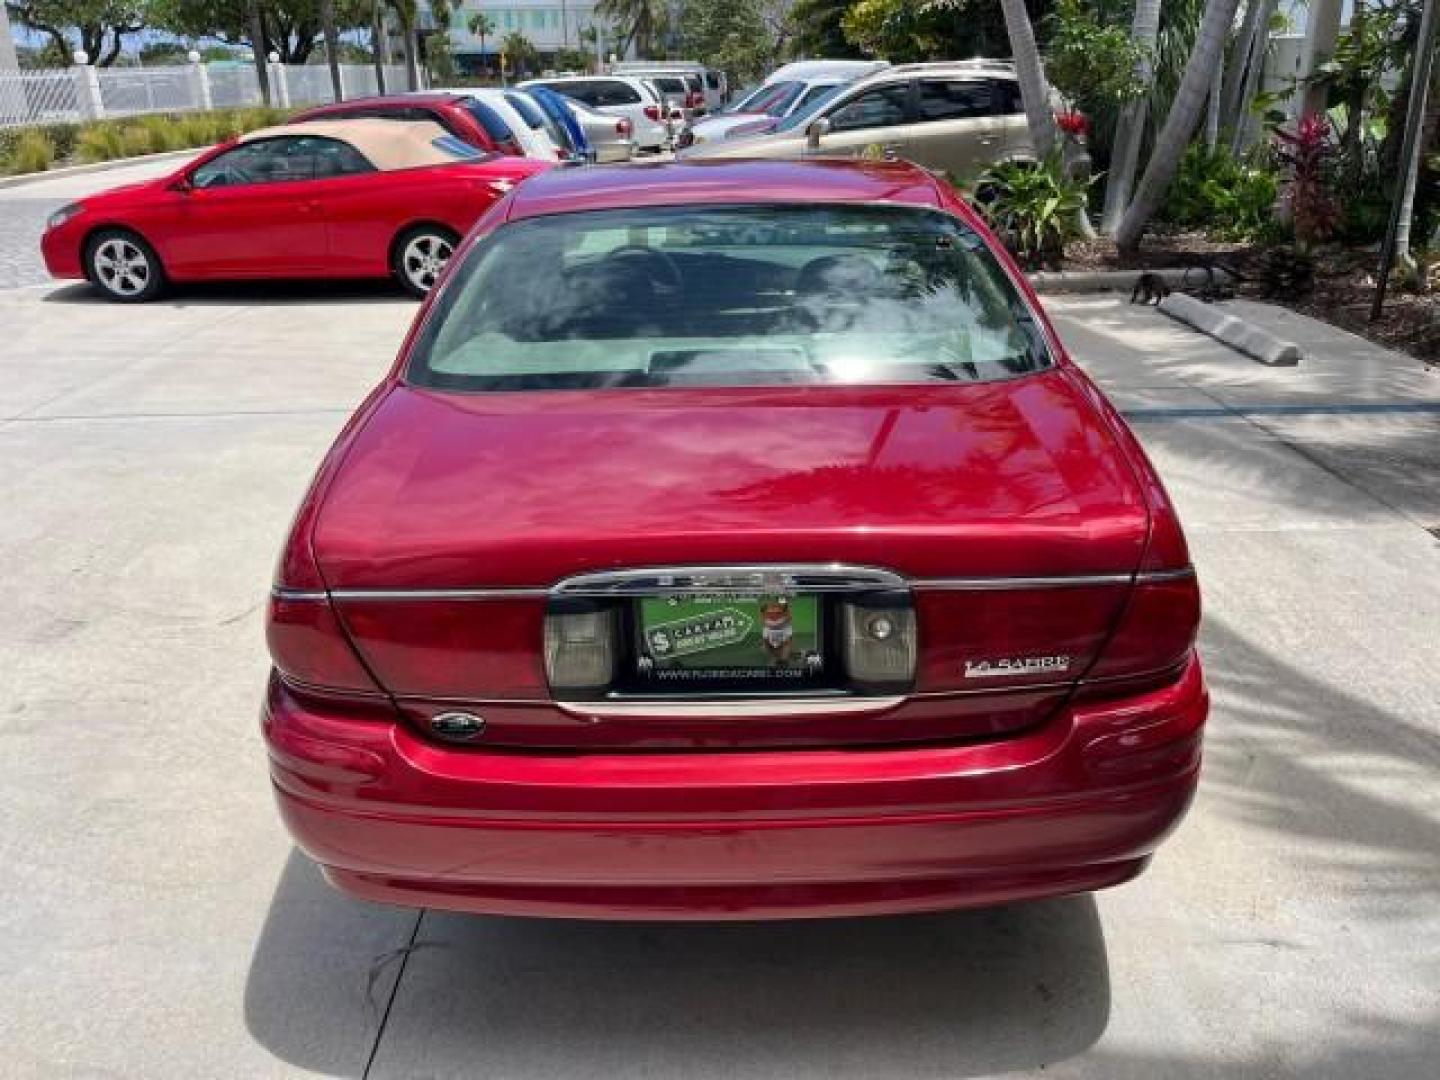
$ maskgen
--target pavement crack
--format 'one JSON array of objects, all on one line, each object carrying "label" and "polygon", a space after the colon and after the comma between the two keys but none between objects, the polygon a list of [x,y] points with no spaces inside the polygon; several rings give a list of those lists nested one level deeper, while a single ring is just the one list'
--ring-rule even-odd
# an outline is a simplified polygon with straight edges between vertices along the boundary
[{"label": "pavement crack", "polygon": [[417,950],[418,933],[426,911],[422,908],[417,914],[406,945],[399,949],[383,955],[372,965],[367,991],[367,999],[372,999],[372,994],[380,973],[398,955],[400,965],[387,997],[386,1003],[364,1066],[361,1080],[369,1080],[382,1041],[387,1027],[389,1018],[408,964],[411,954]]}]

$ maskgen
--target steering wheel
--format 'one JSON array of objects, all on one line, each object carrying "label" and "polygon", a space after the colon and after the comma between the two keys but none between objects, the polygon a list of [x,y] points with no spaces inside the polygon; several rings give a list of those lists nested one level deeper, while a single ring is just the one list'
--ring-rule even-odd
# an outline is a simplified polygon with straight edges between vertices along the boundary
[{"label": "steering wheel", "polygon": [[640,260],[645,264],[647,276],[655,286],[657,292],[678,297],[684,291],[684,279],[679,267],[671,257],[660,250],[641,244],[627,244],[613,249],[606,259]]}]

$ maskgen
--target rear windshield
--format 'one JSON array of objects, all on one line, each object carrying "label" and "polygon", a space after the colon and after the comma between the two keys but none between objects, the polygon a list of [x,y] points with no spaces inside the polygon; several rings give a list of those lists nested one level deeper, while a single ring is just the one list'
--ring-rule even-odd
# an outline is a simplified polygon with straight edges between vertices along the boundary
[{"label": "rear windshield", "polygon": [[769,206],[653,208],[580,212],[524,220],[501,227],[472,249],[440,296],[413,350],[406,377],[414,385],[468,391],[637,387],[998,380],[1049,366],[1044,340],[1029,310],[978,235],[949,215],[917,208],[834,204]]},{"label": "rear windshield", "polygon": [[671,77],[655,77],[652,81],[663,93],[680,93],[682,94],[686,92],[686,86],[682,79]]},{"label": "rear windshield", "polygon": [[465,100],[463,106],[496,144],[513,142],[515,138],[514,133],[499,114],[492,108],[472,98]]}]

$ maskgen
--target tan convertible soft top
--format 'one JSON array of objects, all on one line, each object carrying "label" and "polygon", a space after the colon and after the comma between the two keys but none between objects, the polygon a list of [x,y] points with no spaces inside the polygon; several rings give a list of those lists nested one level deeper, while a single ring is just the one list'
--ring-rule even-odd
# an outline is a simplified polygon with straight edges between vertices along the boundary
[{"label": "tan convertible soft top", "polygon": [[242,137],[241,143],[280,136],[313,135],[340,140],[354,147],[379,170],[386,171],[459,162],[483,157],[483,153],[463,142],[432,121],[395,120],[378,118],[315,120],[256,130]]}]

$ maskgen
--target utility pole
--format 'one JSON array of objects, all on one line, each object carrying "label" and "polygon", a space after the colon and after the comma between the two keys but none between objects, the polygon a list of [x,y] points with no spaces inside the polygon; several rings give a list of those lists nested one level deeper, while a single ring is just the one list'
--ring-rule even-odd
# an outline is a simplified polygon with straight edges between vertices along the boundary
[{"label": "utility pole", "polygon": [[1382,248],[1370,318],[1372,323],[1381,317],[1389,279],[1397,249],[1402,240],[1408,249],[1409,219],[1412,215],[1415,178],[1418,171],[1418,158],[1423,148],[1419,145],[1435,49],[1437,0],[1425,0],[1413,66],[1410,92],[1400,159],[1401,171]]}]

